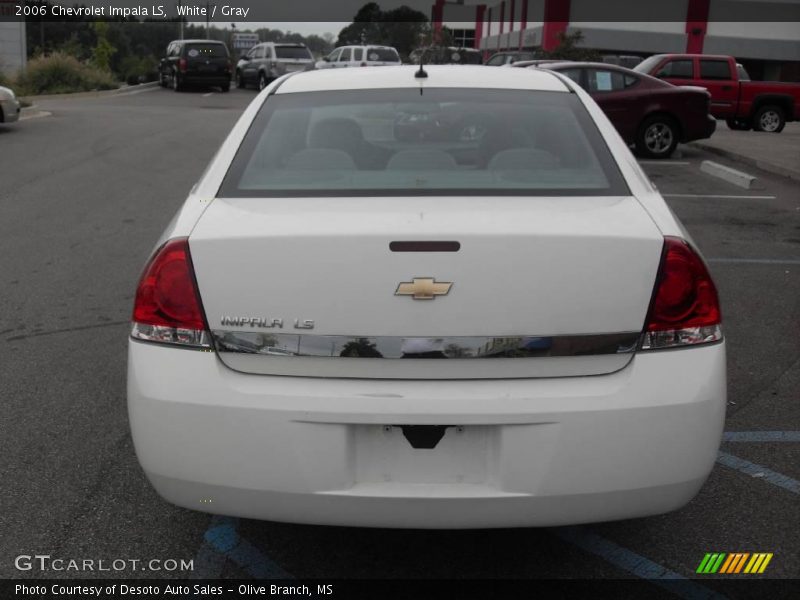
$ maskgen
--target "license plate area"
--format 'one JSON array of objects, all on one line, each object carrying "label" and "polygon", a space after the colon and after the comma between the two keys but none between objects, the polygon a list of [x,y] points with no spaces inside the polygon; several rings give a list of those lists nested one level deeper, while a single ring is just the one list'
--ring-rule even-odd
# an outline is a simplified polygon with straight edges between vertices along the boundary
[{"label": "license plate area", "polygon": [[357,483],[370,483],[387,482],[427,484],[432,483],[462,483],[481,484],[487,481],[489,450],[489,426],[447,427],[443,436],[433,448],[413,448],[400,426],[378,425],[358,425],[354,427],[356,478]]}]

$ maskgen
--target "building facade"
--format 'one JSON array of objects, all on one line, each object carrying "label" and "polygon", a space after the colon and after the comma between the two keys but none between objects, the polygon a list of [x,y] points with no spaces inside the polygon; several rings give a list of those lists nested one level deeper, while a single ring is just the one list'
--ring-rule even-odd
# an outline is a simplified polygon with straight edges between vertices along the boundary
[{"label": "building facade", "polygon": [[[471,0],[452,2],[435,0],[432,12],[434,28],[456,24],[463,28],[463,21],[473,20],[475,46],[488,54],[502,50],[533,49],[553,50],[558,44],[560,34],[582,31],[583,45],[607,54],[646,56],[657,53],[678,52],[733,55],[748,68],[755,79],[800,81],[800,2],[793,0],[672,0],[655,4],[646,14],[648,20],[633,21],[631,0],[493,0],[484,4]],[[761,21],[773,17],[774,21]]]},{"label": "building facade", "polygon": [[[27,58],[25,21],[18,21],[4,20],[0,17],[0,72],[6,74],[14,74],[25,66]],[[10,3],[0,0],[0,16],[6,8],[10,11],[12,6]]]}]

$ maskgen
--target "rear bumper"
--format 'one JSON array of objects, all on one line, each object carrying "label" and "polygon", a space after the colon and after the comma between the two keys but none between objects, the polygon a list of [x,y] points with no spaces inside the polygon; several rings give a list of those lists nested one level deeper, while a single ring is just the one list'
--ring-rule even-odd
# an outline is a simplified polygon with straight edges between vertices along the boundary
[{"label": "rear bumper", "polygon": [[193,85],[202,85],[219,86],[232,83],[230,74],[226,74],[222,75],[216,74],[188,73],[181,76],[180,80],[182,84]]},{"label": "rear bumper", "polygon": [[[154,487],[167,501],[193,509],[252,518],[305,523],[385,527],[465,528],[558,525],[637,517],[666,512],[683,506],[698,492],[713,466],[722,432],[726,399],[724,343],[699,348],[638,354],[627,368],[609,375],[552,379],[457,381],[336,380],[313,378],[246,375],[229,370],[213,354],[129,342],[128,402],[132,434],[140,463]],[[397,426],[415,424],[462,425],[463,429],[450,428],[434,450],[412,449]]]},{"label": "rear bumper", "polygon": [[0,122],[5,123],[12,123],[18,121],[21,109],[18,101],[9,99],[7,100],[0,100],[0,109],[2,109],[2,116],[0,116]]},{"label": "rear bumper", "polygon": [[684,138],[680,141],[685,142],[710,138],[715,132],[717,125],[717,119],[710,115],[708,115],[694,120],[689,124],[687,124],[684,133]]}]

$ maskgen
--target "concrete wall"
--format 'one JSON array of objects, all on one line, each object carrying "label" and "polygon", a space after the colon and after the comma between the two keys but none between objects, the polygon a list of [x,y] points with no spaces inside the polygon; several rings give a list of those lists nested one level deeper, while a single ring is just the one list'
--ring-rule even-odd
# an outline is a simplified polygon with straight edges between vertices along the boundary
[{"label": "concrete wall", "polygon": [[7,74],[12,74],[16,72],[25,65],[26,59],[26,49],[25,26],[25,22],[18,22],[0,21],[0,71]]}]

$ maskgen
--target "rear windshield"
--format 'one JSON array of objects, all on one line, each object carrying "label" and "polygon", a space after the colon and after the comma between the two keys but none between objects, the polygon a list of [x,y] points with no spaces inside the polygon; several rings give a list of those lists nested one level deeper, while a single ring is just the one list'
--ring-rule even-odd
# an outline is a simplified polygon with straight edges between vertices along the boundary
[{"label": "rear windshield", "polygon": [[279,46],[275,46],[276,57],[280,59],[311,59],[312,57],[310,52],[307,48],[303,47]]},{"label": "rear windshield", "polygon": [[207,58],[211,57],[216,58],[223,58],[228,56],[228,52],[226,46],[222,44],[202,43],[195,44],[187,44],[185,51],[186,58]]},{"label": "rear windshield", "polygon": [[405,88],[277,94],[269,97],[252,124],[224,180],[220,195],[231,197],[287,196],[420,195],[628,195],[626,186],[598,130],[576,95],[567,93],[482,89],[431,89]]},{"label": "rear windshield", "polygon": [[392,48],[367,47],[367,59],[365,60],[376,62],[400,62],[399,56],[396,50]]}]

